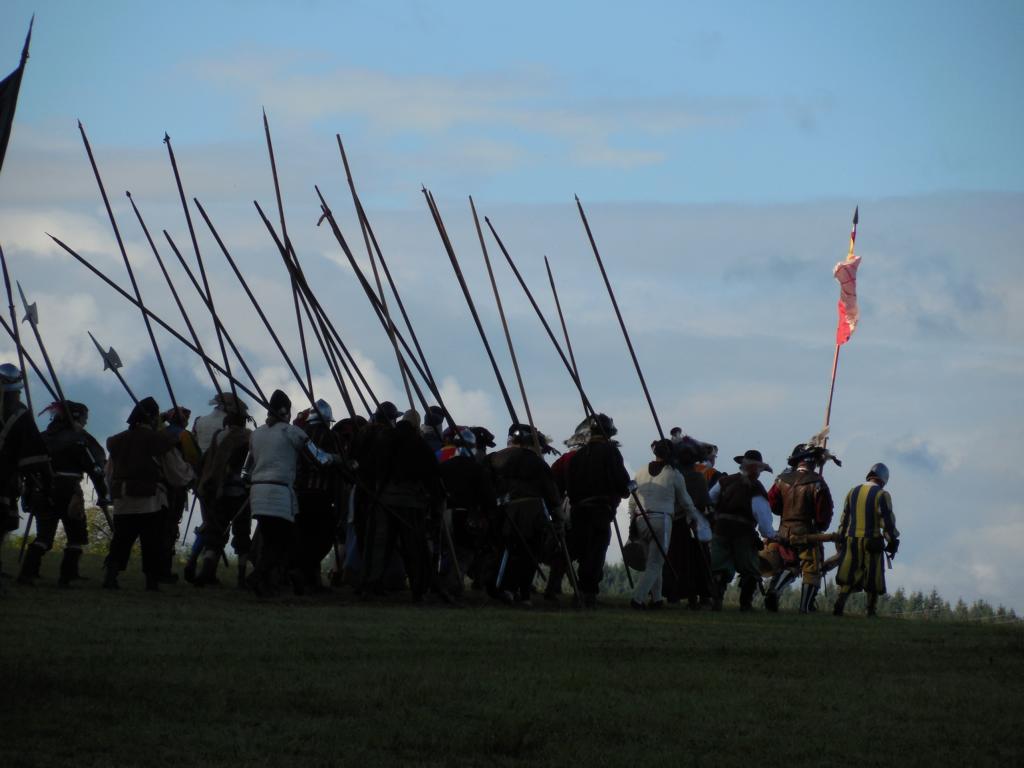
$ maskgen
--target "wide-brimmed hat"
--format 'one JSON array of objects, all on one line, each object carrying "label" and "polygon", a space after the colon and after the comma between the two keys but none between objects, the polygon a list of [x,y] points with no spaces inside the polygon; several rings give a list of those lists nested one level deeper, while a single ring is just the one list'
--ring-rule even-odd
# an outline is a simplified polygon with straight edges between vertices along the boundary
[{"label": "wide-brimmed hat", "polygon": [[751,449],[744,452],[743,455],[734,457],[734,461],[741,466],[746,465],[755,464],[759,465],[762,471],[773,471],[770,466],[763,461],[762,455],[759,451]]}]

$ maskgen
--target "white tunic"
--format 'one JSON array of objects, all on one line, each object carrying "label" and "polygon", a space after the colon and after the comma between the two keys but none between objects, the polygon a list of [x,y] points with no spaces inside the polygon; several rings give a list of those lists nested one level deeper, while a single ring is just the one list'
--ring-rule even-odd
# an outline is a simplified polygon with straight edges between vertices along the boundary
[{"label": "white tunic", "polygon": [[195,439],[200,451],[204,454],[208,450],[216,433],[223,428],[226,412],[217,406],[212,412],[206,415],[198,417],[195,421],[193,429]]},{"label": "white tunic", "polygon": [[250,451],[246,466],[247,472],[251,480],[250,499],[252,515],[278,517],[293,522],[297,509],[297,501],[293,488],[299,454],[309,440],[308,435],[298,427],[284,422],[278,422],[271,425],[264,425],[255,430],[250,439]]}]

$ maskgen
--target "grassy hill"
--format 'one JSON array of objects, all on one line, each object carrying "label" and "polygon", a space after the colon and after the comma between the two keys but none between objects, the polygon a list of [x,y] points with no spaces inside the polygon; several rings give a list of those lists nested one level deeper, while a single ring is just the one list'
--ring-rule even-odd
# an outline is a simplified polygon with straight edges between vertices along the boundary
[{"label": "grassy hill", "polygon": [[4,698],[0,766],[363,765],[841,765],[1012,765],[1024,762],[1024,632],[1020,627],[784,613],[634,612],[618,602],[592,613],[538,607],[530,612],[487,605],[473,597],[463,609],[404,601],[361,602],[346,589],[324,596],[263,602],[229,588],[199,590],[184,584],[145,594],[135,560],[118,593],[99,590],[99,560],[91,555],[83,568],[94,578],[73,590],[58,590],[52,577],[29,589],[6,582],[0,605],[0,676]]}]

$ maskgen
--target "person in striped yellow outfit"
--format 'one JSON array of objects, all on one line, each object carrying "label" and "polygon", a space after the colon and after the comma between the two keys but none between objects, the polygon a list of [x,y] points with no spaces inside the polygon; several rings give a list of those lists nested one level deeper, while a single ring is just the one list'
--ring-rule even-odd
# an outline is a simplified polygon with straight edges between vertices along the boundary
[{"label": "person in striped yellow outfit", "polygon": [[883,489],[889,479],[889,471],[885,464],[876,463],[870,469],[863,484],[854,487],[847,495],[837,533],[841,536],[843,551],[836,579],[840,592],[833,610],[834,615],[842,617],[847,599],[852,592],[863,590],[868,595],[867,616],[875,616],[878,596],[886,592],[884,572],[883,552],[892,558],[899,548],[899,532],[896,527],[890,494]]}]

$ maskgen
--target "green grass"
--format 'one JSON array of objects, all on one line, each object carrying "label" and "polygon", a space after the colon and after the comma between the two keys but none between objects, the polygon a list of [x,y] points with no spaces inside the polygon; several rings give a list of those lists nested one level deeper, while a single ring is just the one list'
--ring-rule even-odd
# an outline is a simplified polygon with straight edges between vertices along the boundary
[{"label": "green grass", "polygon": [[99,590],[97,558],[84,563],[93,580],[71,591],[54,587],[55,554],[43,564],[50,577],[31,589],[6,583],[0,602],[0,673],[4,703],[1,766],[362,765],[807,765],[1020,765],[1024,759],[1024,631],[1017,627],[756,613],[634,612],[620,604],[584,615],[567,609],[522,611],[474,604],[461,609],[393,602],[361,604],[347,589],[324,597],[262,602],[229,588],[165,587],[161,595],[144,593],[134,559],[118,593]]}]

